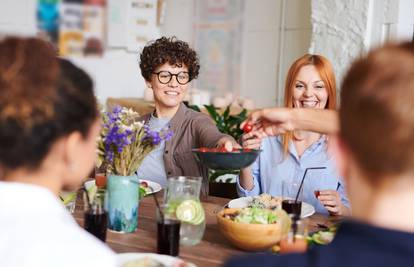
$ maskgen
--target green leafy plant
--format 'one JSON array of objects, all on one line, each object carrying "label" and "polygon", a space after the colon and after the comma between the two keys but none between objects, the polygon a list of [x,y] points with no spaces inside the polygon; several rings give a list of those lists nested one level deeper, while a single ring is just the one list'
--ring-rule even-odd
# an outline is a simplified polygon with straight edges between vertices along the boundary
[{"label": "green leafy plant", "polygon": [[225,110],[221,113],[219,113],[217,108],[213,105],[204,105],[210,116],[215,122],[220,132],[227,134],[238,140],[244,132],[240,129],[240,125],[247,117],[247,110],[243,109],[241,112],[236,115],[230,115],[230,106],[227,106]]}]

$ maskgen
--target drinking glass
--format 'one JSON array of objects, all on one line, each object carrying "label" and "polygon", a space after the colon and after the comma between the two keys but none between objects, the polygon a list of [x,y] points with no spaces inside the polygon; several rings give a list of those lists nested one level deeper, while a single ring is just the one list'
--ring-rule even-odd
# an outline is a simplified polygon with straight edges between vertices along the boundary
[{"label": "drinking glass", "polygon": [[307,248],[307,219],[300,219],[295,215],[291,215],[292,223],[289,232],[281,239],[279,243],[280,249],[280,253],[298,253],[305,252]]},{"label": "drinking glass", "polygon": [[204,234],[205,226],[205,215],[204,210],[199,198],[202,181],[202,177],[179,176],[177,177],[169,177],[164,197],[164,202],[170,205],[177,215],[177,219],[181,220],[180,237],[180,245],[194,245],[200,242]]},{"label": "drinking glass", "polygon": [[98,188],[106,188],[107,178],[105,173],[95,173],[95,183]]},{"label": "drinking glass", "polygon": [[106,188],[107,178],[107,172],[106,167],[102,166],[99,168],[95,167],[94,178],[95,176],[95,183],[98,188]]},{"label": "drinking glass", "polygon": [[105,190],[99,189],[95,195],[91,196],[91,198],[86,197],[85,205],[84,220],[84,229],[95,236],[99,239],[105,242],[106,238],[106,234],[108,221],[108,215],[107,211],[105,207],[105,197],[106,193]]},{"label": "drinking glass", "polygon": [[75,210],[77,193],[76,191],[74,192],[63,191],[59,193],[59,196],[62,202],[65,207],[70,213],[74,213]]},{"label": "drinking glass", "polygon": [[180,230],[181,221],[176,218],[176,214],[173,211],[173,207],[167,204],[162,204],[159,209],[157,207],[157,253],[162,254],[174,256],[178,256],[179,252]]},{"label": "drinking glass", "polygon": [[282,209],[283,209],[289,214],[294,214],[298,216],[300,216],[302,208],[303,190],[303,186],[301,187],[299,182],[294,181],[290,180],[285,180],[283,181],[282,182]]}]

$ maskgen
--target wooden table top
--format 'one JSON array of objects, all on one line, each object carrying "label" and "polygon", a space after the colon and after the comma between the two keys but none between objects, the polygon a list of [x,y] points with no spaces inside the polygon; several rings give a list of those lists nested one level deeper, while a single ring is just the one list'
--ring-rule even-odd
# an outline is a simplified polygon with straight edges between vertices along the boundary
[{"label": "wooden table top", "polygon": [[[179,256],[184,259],[193,263],[200,267],[205,266],[213,267],[214,266],[220,266],[230,257],[247,253],[238,249],[231,245],[219,231],[216,221],[216,214],[224,205],[228,203],[229,199],[209,196],[207,199],[202,201],[203,206],[206,214],[206,227],[203,239],[199,244],[192,246],[180,246]],[[141,200],[139,208],[138,229],[134,233],[126,234],[122,234],[108,231],[106,243],[117,253],[135,252],[156,253],[157,250],[156,245],[157,233],[156,226],[155,202],[152,197],[148,196]],[[329,217],[318,214],[315,214],[309,217],[308,225],[309,231],[315,231],[320,229],[320,225],[328,226],[339,220],[339,218]],[[82,204],[77,201],[77,205],[74,216],[78,223],[83,227],[83,213]],[[159,192],[158,197],[163,196]]]}]

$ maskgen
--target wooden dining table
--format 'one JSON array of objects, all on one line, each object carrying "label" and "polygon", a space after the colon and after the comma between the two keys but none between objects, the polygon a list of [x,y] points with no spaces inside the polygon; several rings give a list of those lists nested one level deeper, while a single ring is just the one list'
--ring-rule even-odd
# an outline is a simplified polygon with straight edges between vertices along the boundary
[{"label": "wooden dining table", "polygon": [[[199,244],[192,246],[180,246],[179,257],[185,260],[193,263],[200,267],[206,266],[210,267],[217,266],[221,266],[225,261],[231,257],[248,253],[233,246],[219,231],[216,219],[216,215],[231,199],[210,196],[202,200],[202,204],[204,208],[206,217],[206,229],[202,240]],[[136,252],[147,253],[157,253],[157,242],[156,205],[153,197],[147,195],[139,202],[139,213],[137,230],[133,233],[119,233],[107,231],[106,244],[118,253]],[[314,214],[308,218],[308,228],[310,232],[319,230],[332,224],[337,222],[341,219],[337,217],[330,217],[319,214]],[[84,221],[83,214],[83,206],[81,198],[78,198],[74,215],[77,222],[82,226]],[[158,192],[157,197],[161,201],[162,192]]]}]

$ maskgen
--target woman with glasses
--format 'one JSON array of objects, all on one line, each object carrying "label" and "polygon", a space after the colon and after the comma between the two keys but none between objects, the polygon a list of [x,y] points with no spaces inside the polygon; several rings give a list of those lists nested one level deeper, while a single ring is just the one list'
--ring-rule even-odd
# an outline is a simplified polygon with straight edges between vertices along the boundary
[{"label": "woman with glasses", "polygon": [[[282,180],[289,180],[300,183],[307,168],[321,167],[321,169],[308,170],[303,185],[303,201],[312,204],[319,213],[335,215],[345,215],[349,213],[348,202],[344,185],[336,170],[332,159],[327,152],[327,136],[319,133],[307,131],[288,131],[282,135],[263,138],[256,132],[247,133],[242,138],[244,148],[262,148],[262,152],[254,164],[250,167],[243,169],[238,180],[238,191],[241,196],[251,196],[266,193],[276,196],[282,196]],[[296,60],[289,69],[285,87],[285,107],[306,110],[336,110],[336,89],[334,72],[330,63],[327,59],[319,55],[311,55],[307,54]]]},{"label": "woman with glasses", "polygon": [[191,110],[182,103],[190,82],[198,77],[200,66],[196,52],[185,42],[178,40],[174,37],[170,38],[162,37],[144,47],[140,57],[140,65],[141,73],[145,80],[147,87],[153,90],[155,105],[155,110],[151,113],[147,114],[142,117],[151,130],[159,130],[168,126],[173,132],[173,137],[169,140],[162,143],[145,158],[137,172],[139,178],[148,179],[159,183],[164,187],[167,182],[167,177],[178,176],[203,176],[203,193],[207,194],[208,190],[207,169],[197,163],[191,149],[203,147],[223,147],[231,151],[233,147],[238,145],[234,139],[227,135],[220,133],[210,117],[202,113]]}]

